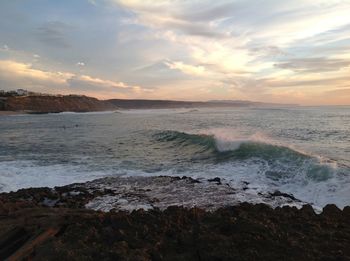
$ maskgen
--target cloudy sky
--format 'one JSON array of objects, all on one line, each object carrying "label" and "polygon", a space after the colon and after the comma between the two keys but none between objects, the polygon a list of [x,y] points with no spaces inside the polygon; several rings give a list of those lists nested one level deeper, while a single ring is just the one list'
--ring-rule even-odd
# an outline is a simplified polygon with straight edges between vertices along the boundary
[{"label": "cloudy sky", "polygon": [[191,100],[236,99],[311,105],[320,104],[350,104],[350,0],[146,0],[0,0],[0,89],[10,90],[20,88],[49,93],[70,93],[91,95],[100,98],[146,98]]}]

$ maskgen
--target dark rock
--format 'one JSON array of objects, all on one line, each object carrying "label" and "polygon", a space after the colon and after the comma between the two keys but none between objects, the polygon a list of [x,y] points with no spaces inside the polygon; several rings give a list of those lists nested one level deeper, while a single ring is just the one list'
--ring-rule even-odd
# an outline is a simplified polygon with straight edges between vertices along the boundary
[{"label": "dark rock", "polygon": [[315,215],[314,209],[313,209],[311,205],[307,204],[305,206],[304,204],[300,210],[300,212],[304,215],[308,215],[310,216]]},{"label": "dark rock", "polygon": [[217,177],[216,177],[212,179],[208,179],[209,182],[215,182],[219,185],[223,184],[221,183],[221,179]]},{"label": "dark rock", "polygon": [[[196,208],[170,207],[163,211],[155,209],[149,211],[139,210],[130,213],[113,211],[106,213],[84,209],[84,204],[92,198],[114,192],[109,190],[95,191],[85,189],[78,184],[52,189],[42,188],[21,190],[15,193],[0,194],[0,260],[169,260],[350,260],[350,237],[349,206],[342,211],[333,205],[327,205],[321,215],[315,215],[311,206],[306,204],[302,209],[287,206],[274,209],[264,204],[253,205],[245,202],[238,206],[221,208],[212,212]],[[42,206],[44,199],[59,200],[57,204]]]},{"label": "dark rock", "polygon": [[201,183],[199,180],[191,178],[191,177],[184,176],[180,179],[187,180],[191,183]]},{"label": "dark rock", "polygon": [[323,210],[322,214],[325,216],[337,216],[342,214],[342,212],[336,205],[332,204],[330,204],[326,205],[323,209]]},{"label": "dark rock", "polygon": [[346,206],[343,210],[343,214],[350,218],[350,206]]},{"label": "dark rock", "polygon": [[271,193],[270,192],[270,196],[275,197],[280,196],[278,197],[283,197],[288,198],[294,201],[300,201],[293,196],[293,195],[281,192],[277,190],[275,192]]}]

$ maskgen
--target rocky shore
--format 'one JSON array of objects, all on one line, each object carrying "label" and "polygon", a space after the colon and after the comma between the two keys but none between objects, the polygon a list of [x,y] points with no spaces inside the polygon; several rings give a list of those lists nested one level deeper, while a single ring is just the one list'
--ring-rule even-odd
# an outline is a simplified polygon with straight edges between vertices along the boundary
[{"label": "rocky shore", "polygon": [[[300,209],[288,206],[272,208],[264,204],[255,205],[239,202],[235,191],[218,178],[204,181],[185,177],[146,177],[140,178],[131,177],[127,178],[107,178],[85,183],[53,188],[39,188],[23,189],[16,192],[0,194],[0,260],[194,260],[350,260],[350,207],[345,207],[342,211],[333,205],[326,206],[321,214],[316,214],[311,206],[305,205]],[[269,196],[285,202],[294,200],[291,195],[276,192]]]}]

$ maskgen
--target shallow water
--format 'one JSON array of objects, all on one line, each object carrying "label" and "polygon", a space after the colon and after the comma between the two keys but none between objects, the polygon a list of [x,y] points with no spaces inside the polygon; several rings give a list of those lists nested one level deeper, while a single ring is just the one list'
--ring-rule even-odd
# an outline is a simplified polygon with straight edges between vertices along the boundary
[{"label": "shallow water", "polygon": [[341,207],[350,204],[350,107],[296,107],[294,108],[252,108],[151,110],[80,114],[68,113],[59,114],[0,116],[0,191],[7,191],[34,186],[53,186],[85,181],[112,175],[126,176],[183,175],[199,178],[218,177],[223,178],[233,187],[240,191],[240,201],[257,202],[264,202],[262,195],[277,190],[292,194],[298,199],[321,207],[328,203],[334,203]]}]

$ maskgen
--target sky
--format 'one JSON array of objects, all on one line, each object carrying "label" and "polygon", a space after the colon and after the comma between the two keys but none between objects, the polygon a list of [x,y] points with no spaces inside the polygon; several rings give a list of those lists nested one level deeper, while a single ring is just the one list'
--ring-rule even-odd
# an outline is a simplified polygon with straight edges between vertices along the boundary
[{"label": "sky", "polygon": [[102,99],[120,98],[191,100],[246,100],[283,103],[295,103],[303,105],[350,105],[350,0],[149,0],[0,0],[0,89],[11,90],[20,88],[38,92],[57,94],[80,94],[92,96]]}]

